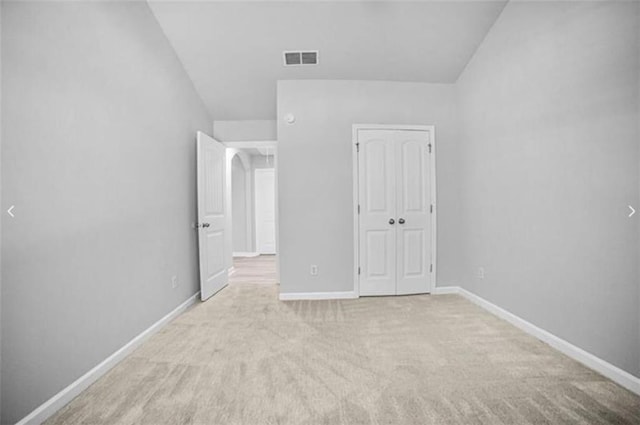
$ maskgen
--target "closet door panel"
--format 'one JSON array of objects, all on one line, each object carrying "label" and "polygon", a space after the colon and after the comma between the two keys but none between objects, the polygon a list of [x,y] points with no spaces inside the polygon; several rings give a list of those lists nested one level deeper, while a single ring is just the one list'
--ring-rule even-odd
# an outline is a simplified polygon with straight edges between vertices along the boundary
[{"label": "closet door panel", "polygon": [[398,225],[396,234],[397,260],[397,275],[396,294],[402,294],[429,293],[431,286],[430,264],[431,255],[430,251],[431,239],[430,184],[429,133],[425,131],[398,131],[396,137],[395,144],[396,181],[396,202]]},{"label": "closet door panel", "polygon": [[395,218],[396,200],[394,150],[392,132],[380,130],[360,130],[358,134],[359,152],[358,156],[359,194],[360,213],[359,218],[359,239],[360,295],[394,295],[396,290],[396,229]]}]

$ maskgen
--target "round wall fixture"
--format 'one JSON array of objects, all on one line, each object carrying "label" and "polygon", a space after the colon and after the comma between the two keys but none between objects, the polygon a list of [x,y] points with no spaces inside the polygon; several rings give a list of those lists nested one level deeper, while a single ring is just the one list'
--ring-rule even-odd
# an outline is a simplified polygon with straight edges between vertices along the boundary
[{"label": "round wall fixture", "polygon": [[295,123],[296,118],[295,117],[292,113],[289,113],[284,116],[285,123],[286,121],[288,124],[292,124]]}]

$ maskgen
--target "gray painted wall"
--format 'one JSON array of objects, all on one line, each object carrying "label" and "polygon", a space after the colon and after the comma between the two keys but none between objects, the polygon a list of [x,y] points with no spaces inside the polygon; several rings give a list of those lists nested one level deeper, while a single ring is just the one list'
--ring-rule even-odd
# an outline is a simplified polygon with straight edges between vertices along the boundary
[{"label": "gray painted wall", "polygon": [[[460,281],[457,275],[458,228],[458,174],[455,114],[455,92],[452,85],[386,82],[300,80],[278,82],[278,156],[279,240],[281,287],[283,293],[353,291],[353,199],[352,124],[423,124],[436,126],[438,203],[438,282],[440,286]],[[297,117],[294,125],[288,125],[282,117],[291,112]],[[317,276],[311,276],[308,271],[311,264],[318,264],[319,272]]]},{"label": "gray painted wall", "polygon": [[[605,360],[640,377],[638,238],[638,215],[629,220],[627,205],[639,205],[638,96],[638,3],[606,2],[510,2],[461,76],[457,88],[462,130],[458,172],[462,181],[460,265],[463,287]],[[477,279],[477,267],[485,267],[485,280]]]},{"label": "gray painted wall", "polygon": [[[2,2],[2,122],[2,168],[3,202],[16,205],[16,219],[2,213],[2,423],[14,423],[93,367],[198,291],[196,235],[190,225],[196,219],[195,168],[195,130],[209,130],[212,120],[145,2]],[[180,285],[172,290],[171,278],[177,274]]]},{"label": "gray painted wall", "polygon": [[213,122],[213,137],[222,142],[241,141],[256,141],[277,140],[277,128],[275,120],[217,120]]}]

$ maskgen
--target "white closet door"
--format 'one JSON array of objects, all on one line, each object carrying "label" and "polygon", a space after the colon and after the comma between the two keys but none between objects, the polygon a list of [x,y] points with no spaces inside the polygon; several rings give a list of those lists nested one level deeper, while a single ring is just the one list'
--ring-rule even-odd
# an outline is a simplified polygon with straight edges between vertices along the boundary
[{"label": "white closet door", "polygon": [[397,131],[395,145],[396,172],[397,250],[397,274],[396,295],[413,294],[430,292],[431,284],[430,261],[431,255],[430,251],[431,243],[430,183],[429,156],[428,146],[429,142],[429,133],[425,131]]},{"label": "white closet door", "polygon": [[425,130],[362,129],[357,132],[358,154],[359,249],[358,254],[360,295],[394,295],[428,293],[431,288],[431,194],[429,145],[430,132]]},{"label": "white closet door", "polygon": [[392,132],[376,130],[360,130],[358,134],[359,150],[359,202],[360,206],[359,223],[360,243],[359,247],[360,283],[360,295],[394,295],[396,291],[396,238],[395,231],[396,211],[395,186],[396,172],[394,166],[394,146]]}]

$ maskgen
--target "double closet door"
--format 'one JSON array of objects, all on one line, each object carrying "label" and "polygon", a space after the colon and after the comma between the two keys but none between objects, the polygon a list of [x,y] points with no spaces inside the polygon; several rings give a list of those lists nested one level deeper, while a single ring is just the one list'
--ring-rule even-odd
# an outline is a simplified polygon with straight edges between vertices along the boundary
[{"label": "double closet door", "polygon": [[359,292],[361,296],[372,295],[397,295],[427,293],[431,292],[432,272],[432,223],[433,215],[431,181],[432,130],[407,130],[358,128],[356,137],[358,162],[358,240]]}]

